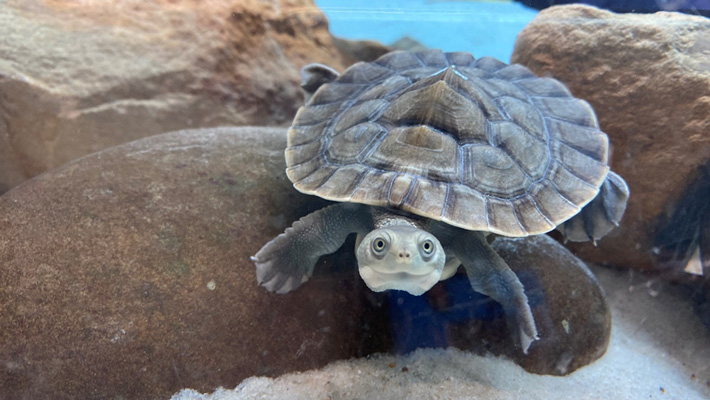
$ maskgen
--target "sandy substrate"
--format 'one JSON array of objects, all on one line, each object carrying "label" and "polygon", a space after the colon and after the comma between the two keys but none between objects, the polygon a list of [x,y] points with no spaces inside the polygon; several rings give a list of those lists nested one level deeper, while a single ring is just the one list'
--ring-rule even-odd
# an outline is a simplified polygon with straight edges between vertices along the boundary
[{"label": "sandy substrate", "polygon": [[479,357],[454,349],[421,349],[406,356],[377,355],[369,358],[337,362],[319,370],[284,375],[274,379],[259,377],[247,378],[235,390],[220,389],[208,395],[186,389],[173,396],[173,400],[294,399],[471,399],[685,399],[710,399],[710,335],[695,315],[680,288],[644,278],[637,273],[593,268],[607,294],[613,317],[613,331],[608,353],[598,361],[566,377],[541,376],[530,374],[508,360],[494,357]]}]

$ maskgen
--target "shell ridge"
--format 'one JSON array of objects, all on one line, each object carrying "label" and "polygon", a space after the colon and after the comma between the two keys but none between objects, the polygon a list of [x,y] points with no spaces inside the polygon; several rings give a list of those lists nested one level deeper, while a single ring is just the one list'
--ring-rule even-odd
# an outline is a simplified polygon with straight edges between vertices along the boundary
[{"label": "shell ridge", "polygon": [[[382,125],[375,122],[372,123],[383,128],[383,133],[381,133],[375,138],[374,142],[370,147],[366,154],[365,153],[362,157],[363,160],[368,159],[373,152],[381,146],[386,136],[387,136],[386,131]],[[367,164],[360,162],[362,164],[370,168],[375,168]]]},{"label": "shell ridge", "polygon": [[486,226],[489,231],[491,229],[490,216],[490,211],[489,209],[490,205],[489,200],[489,196],[487,195],[483,195],[484,204],[485,216]]},{"label": "shell ridge", "polygon": [[502,105],[500,102],[501,99],[507,96],[501,96],[495,97],[491,96],[492,101],[493,103],[506,121],[513,121],[512,117]]},{"label": "shell ridge", "polygon": [[[531,77],[527,76],[529,77],[525,77],[508,80],[508,82],[510,82],[514,84],[521,81],[531,79]],[[537,96],[540,97],[559,97],[557,96]],[[523,92],[527,92],[527,90],[523,90]],[[518,86],[516,85],[516,87],[520,87]],[[514,63],[513,65],[515,65]]]},{"label": "shell ridge", "polygon": [[552,139],[567,147],[568,147],[578,152],[583,154],[588,157],[596,161],[601,164],[603,164],[604,163],[600,161],[594,157],[594,154],[585,149],[575,145],[575,144],[563,139],[560,137],[554,137]]},{"label": "shell ridge", "polygon": [[425,67],[430,66],[429,64],[424,61],[419,52],[414,52],[413,54],[416,59],[418,60],[422,67]]},{"label": "shell ridge", "polygon": [[507,202],[511,209],[514,217],[523,234],[524,232],[526,237],[529,233],[528,229],[524,226],[519,216],[518,217],[518,212],[514,206],[513,201],[509,200]]},{"label": "shell ridge", "polygon": [[[331,105],[339,103],[344,103],[344,101],[342,100],[333,100],[335,101],[322,102],[315,104],[309,105],[312,106],[324,106]],[[372,85],[356,84],[351,84],[354,85],[363,85],[363,89],[359,89],[363,92],[366,91],[367,87],[371,86]],[[363,93],[357,93],[359,99],[359,96]],[[309,106],[303,105],[307,108]]]},{"label": "shell ridge", "polygon": [[[406,86],[404,86],[388,94],[382,98],[384,100],[390,103],[392,99],[397,97],[407,90],[410,87]],[[400,76],[408,81],[408,84],[411,85],[413,84],[412,79],[408,77],[403,75],[398,75]]]},{"label": "shell ridge", "polygon": [[[308,141],[293,145],[289,145],[287,149],[294,149],[307,146],[308,145],[313,143],[314,142],[319,141],[322,139],[320,138],[315,138]],[[297,165],[299,164],[294,164],[294,166]]]},{"label": "shell ridge", "polygon": [[[573,151],[581,154],[590,160],[595,164],[601,167],[606,167],[608,171],[608,164],[601,162],[578,150],[574,147],[563,141],[559,140],[558,142],[563,146],[567,147]],[[579,176],[571,170],[559,159],[559,164],[565,168],[566,170],[579,179],[583,181],[589,185],[593,187],[598,187],[588,182],[583,178]]]},{"label": "shell ridge", "polygon": [[[577,205],[570,200],[565,197],[559,190],[556,184],[551,180],[549,180],[552,188],[564,199],[569,203],[573,205],[579,210],[580,210],[590,202],[598,195],[600,188],[592,184],[581,178],[572,172],[567,166],[560,162],[558,162],[561,168],[569,173],[585,185],[591,188],[596,190],[596,194],[588,199],[584,202],[578,205]],[[607,167],[607,174],[609,169]]]},{"label": "shell ridge", "polygon": [[[326,120],[315,120],[311,123],[303,123],[299,118],[299,114],[302,110],[306,110],[312,108],[321,107],[321,105],[305,105],[300,107],[294,120],[294,124],[292,124],[291,128],[309,127],[323,123]],[[344,110],[342,106],[337,108],[336,113],[337,111],[337,116],[341,115]],[[328,127],[332,122],[333,118],[330,118],[328,122],[324,127]],[[335,104],[334,102],[329,105]]]},{"label": "shell ridge", "polygon": [[392,178],[389,183],[386,196],[388,206],[392,206],[391,201],[390,203],[391,195],[392,188],[393,186],[395,181],[399,175],[399,173],[398,172],[394,172],[394,174]]},{"label": "shell ridge", "polygon": [[[355,96],[349,101],[345,102],[345,106],[340,108],[338,114],[329,121],[326,125],[323,130],[324,143],[323,148],[329,147],[332,138],[329,133],[333,131],[333,128],[336,123],[339,122],[340,117],[358,101],[368,91],[366,87]],[[325,153],[323,153],[324,159],[330,163],[331,161]],[[382,99],[384,101],[389,105],[389,101]],[[370,84],[368,87],[374,86]],[[357,124],[353,126],[360,125]]]},{"label": "shell ridge", "polygon": [[[577,121],[572,121],[554,116],[550,115],[546,115],[543,119],[548,119],[558,121],[575,125],[583,128],[593,130],[591,129],[598,130],[599,130],[599,127],[594,125],[583,125]],[[538,96],[541,98],[547,97],[545,96]],[[547,124],[544,125],[547,127]]]},{"label": "shell ridge", "polygon": [[[330,145],[331,138],[329,134],[333,129],[333,126],[339,121],[340,117],[344,114],[346,110],[350,108],[355,101],[362,95],[364,91],[350,101],[344,102],[347,106],[342,106],[338,109],[338,113],[333,118],[332,117],[324,127],[322,132],[322,136],[324,141],[324,148]],[[327,156],[327,154],[323,153],[323,156],[326,161],[330,163],[330,161]]]},{"label": "shell ridge", "polygon": [[370,171],[366,168],[358,177],[354,183],[353,189],[349,195],[347,199],[351,199],[359,188],[362,183],[367,175],[368,175]]},{"label": "shell ridge", "polygon": [[542,207],[541,209],[536,199],[532,196],[528,195],[528,197],[531,202],[537,211],[549,225],[554,227],[556,224],[552,223],[554,222],[549,218],[549,216],[544,213]]},{"label": "shell ridge", "polygon": [[407,204],[409,198],[415,187],[417,183],[419,178],[417,175],[413,174],[406,174],[413,176],[413,180],[411,182],[407,192],[405,195],[402,199],[402,204]]},{"label": "shell ridge", "polygon": [[[578,211],[583,207],[583,205],[581,206],[576,204],[571,200],[566,197],[552,180],[548,180],[548,184],[550,188],[556,192],[563,200],[574,208]],[[590,202],[593,198],[593,197],[589,199]]]},{"label": "shell ridge", "polygon": [[451,183],[447,182],[446,185],[446,191],[445,196],[440,214],[440,219],[445,219],[446,214],[446,210],[447,210],[449,206],[449,202],[451,187]]},{"label": "shell ridge", "polygon": [[[298,163],[290,164],[287,166],[287,170],[291,168],[295,168],[308,163],[312,161],[317,158],[323,156],[320,154],[318,154],[306,160]],[[302,179],[296,182],[300,182],[304,179]]]},{"label": "shell ridge", "polygon": [[560,99],[561,98],[567,98],[574,97],[567,94],[553,95],[544,95],[541,94],[537,95],[530,95],[528,96],[532,99],[552,98]]},{"label": "shell ridge", "polygon": [[[498,71],[504,68],[508,65],[497,60],[492,57],[487,56],[483,56],[475,60],[473,64],[474,69],[475,68],[479,68],[491,74],[495,74]],[[501,64],[496,68],[492,70],[481,68],[479,66],[480,63],[486,62],[489,60],[495,60],[496,62]]]},{"label": "shell ridge", "polygon": [[463,150],[464,152],[463,146],[458,146],[456,150],[457,163],[457,167],[460,171],[457,171],[457,175],[459,178],[459,183],[461,183],[465,181],[465,175],[466,173],[464,157]]},{"label": "shell ridge", "polygon": [[[329,172],[327,178],[323,179],[321,183],[316,187],[314,188],[309,191],[313,193],[320,189],[326,182],[330,180],[337,170],[337,168]],[[294,182],[294,185],[300,183],[312,175],[316,172],[320,170],[320,168],[316,169],[312,173],[307,175],[303,178],[296,182]]]},{"label": "shell ridge", "polygon": [[[547,148],[548,154],[546,165],[540,179],[536,181],[540,182],[547,180],[550,181],[549,176],[553,160],[553,153],[551,143],[550,130],[544,115],[540,115],[543,125],[543,130],[545,137],[545,144]],[[533,105],[531,97],[527,91],[522,89],[517,85],[514,86],[518,87],[525,95],[529,103]],[[559,192],[556,187],[554,191]],[[567,199],[563,196],[564,200],[570,201]],[[536,135],[529,135],[534,137]],[[538,110],[538,114],[540,114]],[[535,181],[531,179],[533,182]]]},{"label": "shell ridge", "polygon": [[396,70],[389,65],[389,64],[382,62],[381,62],[378,60],[372,62],[377,65],[387,69],[398,74],[401,72],[397,70]]},{"label": "shell ridge", "polygon": [[[521,163],[511,154],[504,148],[499,146],[494,146],[494,148],[496,148],[500,150],[505,154],[511,159],[518,169],[520,169],[525,176],[531,182],[535,181],[534,180],[532,176],[528,174],[528,173],[523,167]],[[544,179],[546,176],[546,174],[543,174],[541,179]]]}]

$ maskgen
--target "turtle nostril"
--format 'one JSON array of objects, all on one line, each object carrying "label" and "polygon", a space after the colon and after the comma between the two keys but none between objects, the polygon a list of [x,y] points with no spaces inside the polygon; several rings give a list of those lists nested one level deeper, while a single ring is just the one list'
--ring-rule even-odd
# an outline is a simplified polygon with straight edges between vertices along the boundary
[{"label": "turtle nostril", "polygon": [[400,252],[399,255],[400,258],[410,258],[410,253],[408,252]]}]

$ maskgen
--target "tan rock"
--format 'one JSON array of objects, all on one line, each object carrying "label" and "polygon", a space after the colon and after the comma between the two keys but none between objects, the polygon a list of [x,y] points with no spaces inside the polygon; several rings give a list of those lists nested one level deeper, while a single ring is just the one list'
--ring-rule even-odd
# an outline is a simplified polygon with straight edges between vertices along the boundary
[{"label": "tan rock", "polygon": [[208,127],[224,125],[287,125],[303,100],[299,85],[299,69],[308,62],[321,62],[342,70],[341,57],[332,43],[326,19],[311,0],[279,0],[267,3],[256,0],[220,0],[178,3],[171,1],[76,2],[64,0],[42,0],[38,1],[8,0],[0,3],[0,157],[0,193],[37,174],[89,153],[150,135],[190,127]]},{"label": "tan rock", "polygon": [[585,260],[601,263],[609,263],[641,269],[653,269],[653,244],[657,223],[667,217],[682,194],[698,173],[698,168],[710,162],[710,29],[710,20],[701,17],[662,12],[650,15],[615,14],[587,6],[556,6],[543,11],[518,35],[512,61],[526,65],[539,75],[550,75],[564,82],[576,96],[589,101],[597,113],[602,130],[608,134],[613,148],[611,165],[629,184],[631,195],[621,228],[600,242],[597,249],[590,245],[571,246]]},{"label": "tan rock", "polygon": [[[233,387],[250,375],[276,376],[285,372],[319,367],[331,361],[388,349],[382,313],[368,305],[371,293],[358,277],[351,251],[323,260],[310,281],[288,296],[272,294],[257,285],[251,255],[292,221],[324,203],[296,192],[284,174],[285,129],[238,128],[175,132],[115,147],[70,163],[27,182],[0,197],[0,399],[128,398],[133,399],[166,398],[184,386],[213,391],[217,386]],[[329,268],[335,259],[340,268]]]}]

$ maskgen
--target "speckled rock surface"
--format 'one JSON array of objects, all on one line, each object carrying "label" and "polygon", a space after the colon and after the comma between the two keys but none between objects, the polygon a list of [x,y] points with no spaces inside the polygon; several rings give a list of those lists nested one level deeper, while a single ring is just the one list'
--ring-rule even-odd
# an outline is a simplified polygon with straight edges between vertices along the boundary
[{"label": "speckled rock surface", "polygon": [[609,135],[613,150],[611,165],[629,184],[631,195],[621,228],[603,239],[595,249],[592,245],[571,246],[584,260],[602,263],[608,263],[645,270],[654,268],[653,245],[657,224],[671,213],[687,185],[694,180],[700,167],[710,162],[710,59],[710,19],[674,13],[660,13],[649,15],[616,14],[582,5],[552,7],[541,12],[518,36],[512,61],[523,64],[539,75],[550,75],[566,83],[574,95],[589,101],[597,113],[602,130]]},{"label": "speckled rock surface", "polygon": [[405,356],[376,355],[371,357],[335,362],[322,369],[285,375],[278,378],[252,377],[242,382],[236,389],[228,388],[205,394],[192,390],[184,390],[173,396],[172,400],[204,400],[287,399],[300,400],[323,399],[367,399],[390,400],[413,399],[480,400],[551,400],[592,399],[596,400],[649,399],[707,400],[710,396],[710,372],[707,361],[710,357],[710,334],[694,315],[685,290],[677,285],[657,280],[632,270],[613,270],[591,265],[591,267],[608,296],[614,324],[608,351],[601,359],[564,377],[530,374],[507,359],[490,355],[481,356],[454,349],[421,349]]},{"label": "speckled rock surface", "polygon": [[0,398],[5,399],[148,399],[165,398],[184,386],[212,390],[218,386],[233,386],[250,375],[274,375],[321,366],[331,361],[388,349],[387,335],[372,336],[387,329],[376,327],[381,314],[369,307],[369,292],[352,265],[332,270],[333,258],[322,261],[311,280],[287,296],[275,295],[258,286],[250,256],[294,219],[323,204],[296,192],[284,174],[285,129],[236,128],[178,132],[139,140],[82,158],[31,180],[0,196]]},{"label": "speckled rock surface", "polygon": [[[389,330],[405,329],[408,335],[437,335],[420,315],[410,327],[395,319],[396,294],[376,294],[367,289],[357,273],[352,240],[339,252],[320,261],[310,282],[288,295],[274,295],[257,286],[250,255],[297,218],[325,204],[321,200],[295,192],[284,173],[285,129],[244,128],[185,131],[155,136],[90,155],[35,178],[0,196],[0,298],[2,306],[0,338],[0,398],[69,398],[92,392],[94,398],[153,398],[187,386],[208,391],[220,385],[228,387],[251,375],[272,375],[321,366],[327,362],[378,351],[401,350]],[[533,373],[565,374],[601,356],[608,340],[608,311],[596,283],[564,248],[545,236],[530,240],[499,240],[494,243],[524,282],[542,337],[525,357],[515,345],[496,304],[472,291],[465,277],[442,282],[421,300],[431,302],[434,313],[445,314],[456,309],[471,317],[448,325],[447,344],[480,353],[505,354]],[[439,346],[441,342],[414,342],[414,347]]]},{"label": "speckled rock surface", "polygon": [[86,154],[143,137],[179,129],[228,125],[284,125],[289,123],[303,99],[299,86],[301,66],[310,62],[322,62],[342,70],[341,57],[332,43],[326,18],[311,0],[227,0],[179,2],[164,0],[150,2],[130,1],[126,2],[46,0],[35,1],[8,0],[0,2],[0,160],[0,193],[35,175]]},{"label": "speckled rock surface", "polygon": [[602,357],[608,347],[612,326],[611,314],[604,293],[597,280],[585,264],[564,247],[545,234],[525,239],[497,239],[492,245],[517,274],[525,287],[535,317],[540,339],[532,345],[528,356],[511,352],[511,346],[500,346],[498,351],[509,356],[525,369],[539,374],[566,375]]},{"label": "speckled rock surface", "polygon": [[587,266],[560,244],[546,235],[520,239],[497,238],[492,245],[515,272],[523,283],[536,323],[540,338],[532,344],[526,356],[514,340],[515,334],[510,331],[500,305],[473,291],[463,270],[447,281],[441,282],[420,298],[401,292],[390,292],[390,309],[395,350],[401,354],[423,347],[455,347],[483,355],[488,354],[503,355],[533,374],[567,375],[601,357],[607,349],[611,331],[611,315],[603,291]]}]

